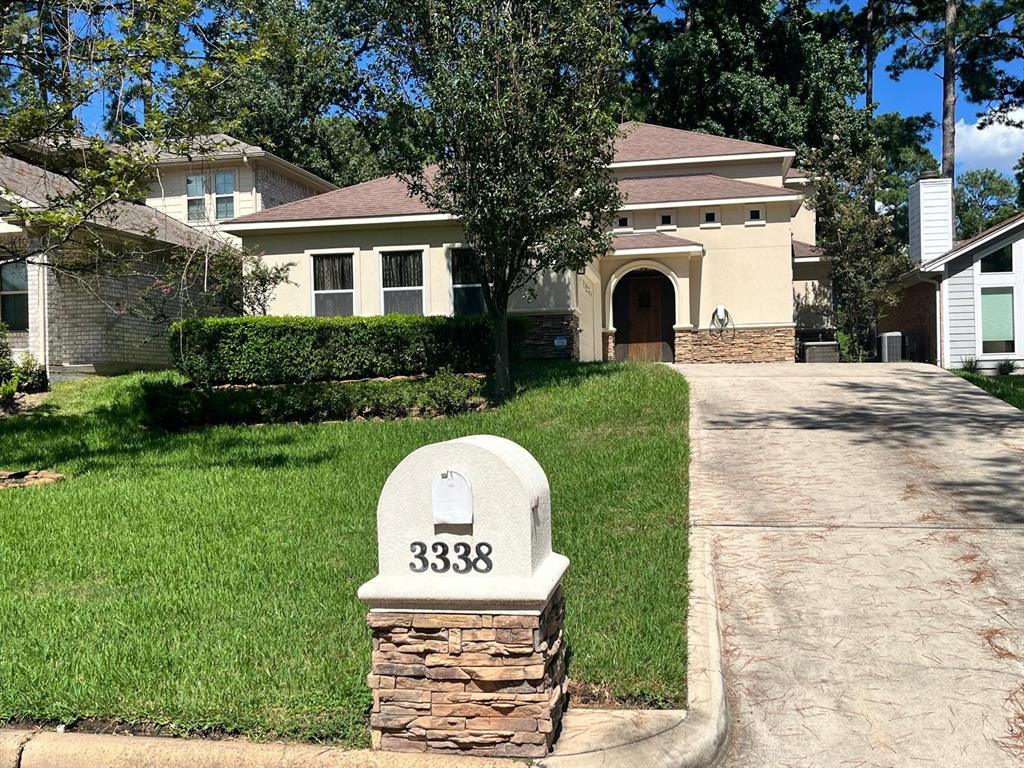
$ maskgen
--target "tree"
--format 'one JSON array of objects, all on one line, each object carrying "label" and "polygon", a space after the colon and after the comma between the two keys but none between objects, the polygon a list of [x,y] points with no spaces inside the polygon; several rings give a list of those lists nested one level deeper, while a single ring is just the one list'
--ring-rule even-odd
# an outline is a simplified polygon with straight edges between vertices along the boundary
[{"label": "tree", "polygon": [[[814,12],[803,1],[750,3],[742,0],[704,0],[685,4],[677,18],[661,23],[653,52],[633,44],[631,54],[630,84],[641,93],[633,102],[647,106],[646,118],[660,124],[796,148],[800,151],[820,145],[842,126],[865,126],[852,102],[862,91],[862,73],[853,49],[858,43],[842,36],[835,18]],[[636,70],[641,67],[654,67],[652,72]],[[866,130],[863,135],[849,140],[865,141]]]},{"label": "tree", "polygon": [[221,68],[223,83],[180,103],[179,111],[242,140],[257,144],[308,170],[343,187],[379,175],[379,164],[356,117],[364,89],[358,61],[372,46],[372,4],[350,0],[312,0],[303,4],[281,0],[225,0],[225,5],[203,25],[208,35],[239,23],[249,45],[261,54],[233,60]]},{"label": "tree", "polygon": [[614,5],[607,0],[512,0],[502,3],[480,3],[475,0],[402,0],[386,5],[375,66],[375,107],[386,112],[397,128],[383,137],[388,164],[431,209],[459,218],[465,243],[475,255],[488,310],[495,323],[496,396],[505,398],[511,391],[508,344],[508,301],[545,272],[578,269],[610,250],[610,220],[622,201],[610,168],[621,110],[621,32]]},{"label": "tree", "polygon": [[975,169],[962,174],[959,178],[955,189],[956,211],[956,226],[958,239],[967,239],[1013,215],[1016,211],[1017,189],[1012,180],[993,169]]},{"label": "tree", "polygon": [[917,69],[930,71],[940,62],[942,67],[942,175],[947,178],[955,178],[955,143],[957,88],[961,79],[973,91],[970,95],[977,100],[992,80],[992,74],[988,66],[997,56],[992,55],[993,41],[1002,36],[1001,27],[1019,11],[1020,0],[981,0],[977,2],[962,2],[958,0],[909,0],[906,4],[908,10],[900,25],[904,40],[896,49],[888,70],[897,80],[906,70]]},{"label": "tree", "polygon": [[899,243],[909,243],[909,188],[925,171],[938,171],[938,162],[927,145],[936,124],[931,115],[905,116],[892,112],[878,115],[872,122],[872,131],[877,141],[884,162],[875,181],[875,201],[893,215],[894,236]]},{"label": "tree", "polygon": [[873,193],[872,178],[879,176],[884,168],[883,157],[877,147],[864,151],[851,151],[850,142],[838,133],[830,143],[810,153],[806,163],[816,180],[816,191],[809,203],[817,212],[817,242],[829,267],[837,335],[845,359],[861,361],[872,354],[874,347],[874,329],[880,316],[898,301],[900,294],[900,278],[911,269],[904,245],[895,238],[892,210],[876,210],[870,204]]}]

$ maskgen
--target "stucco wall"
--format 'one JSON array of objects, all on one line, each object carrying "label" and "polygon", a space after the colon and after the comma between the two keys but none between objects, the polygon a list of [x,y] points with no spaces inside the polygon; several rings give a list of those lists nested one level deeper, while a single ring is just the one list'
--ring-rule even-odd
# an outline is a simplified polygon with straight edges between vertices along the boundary
[{"label": "stucco wall", "polygon": [[828,266],[824,261],[806,263],[793,263],[793,315],[797,328],[803,329],[828,327],[832,325],[831,292]]},{"label": "stucco wall", "polygon": [[783,160],[779,158],[763,160],[723,161],[688,163],[667,165],[651,165],[643,167],[613,169],[619,179],[657,176],[703,174],[713,174],[719,176],[781,187],[783,176]]},{"label": "stucco wall", "polygon": [[[453,312],[449,249],[461,243],[462,233],[457,225],[441,224],[429,226],[399,226],[346,228],[328,231],[288,234],[253,235],[245,237],[245,245],[264,252],[269,265],[294,263],[289,277],[294,284],[279,286],[270,313],[280,315],[312,315],[312,254],[336,251],[354,253],[356,294],[355,313],[364,317],[382,314],[381,289],[381,252],[394,248],[427,250],[424,275],[425,288],[424,308],[427,315],[447,315]],[[544,272],[531,286],[536,296],[532,301],[518,294],[509,305],[512,311],[525,313],[569,311],[575,308],[573,301],[574,273],[553,274]]]}]

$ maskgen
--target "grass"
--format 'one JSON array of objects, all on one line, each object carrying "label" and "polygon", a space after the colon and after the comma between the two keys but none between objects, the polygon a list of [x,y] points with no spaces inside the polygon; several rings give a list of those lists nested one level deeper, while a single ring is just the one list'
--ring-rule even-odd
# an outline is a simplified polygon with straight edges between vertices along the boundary
[{"label": "grass", "polygon": [[957,370],[955,373],[973,384],[1019,409],[1024,411],[1024,375],[988,375]]},{"label": "grass", "polygon": [[370,641],[356,587],[376,573],[375,504],[387,475],[407,453],[424,444],[472,433],[494,433],[517,441],[535,454],[550,476],[555,547],[573,560],[565,583],[572,678],[615,694],[673,708],[684,704],[687,519],[687,389],[684,379],[663,366],[546,365],[523,371],[524,392],[498,410],[438,420],[214,428],[172,436],[138,427],[140,382],[150,373],[79,382],[57,388],[38,412],[0,421],[0,469],[52,468],[67,474],[68,480],[55,486],[0,491],[0,722],[26,719],[70,723],[83,719],[162,727],[173,733],[229,732],[260,738],[294,738],[366,746]]}]

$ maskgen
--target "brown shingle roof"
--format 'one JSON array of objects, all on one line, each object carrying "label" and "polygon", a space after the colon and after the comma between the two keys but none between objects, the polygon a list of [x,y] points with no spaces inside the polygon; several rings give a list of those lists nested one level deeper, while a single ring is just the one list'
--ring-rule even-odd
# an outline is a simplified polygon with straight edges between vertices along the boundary
[{"label": "brown shingle roof", "polygon": [[778,187],[732,179],[710,174],[696,174],[694,175],[650,177],[627,179],[619,181],[619,187],[625,196],[627,205],[666,202],[682,202],[736,198],[764,198],[782,195],[792,195],[793,191]]},{"label": "brown shingle roof", "polygon": [[820,257],[824,254],[819,247],[799,241],[793,239],[792,244],[793,258],[803,258]]},{"label": "brown shingle roof", "polygon": [[[200,247],[222,248],[223,244],[208,235],[143,204],[121,201],[117,201],[103,207],[93,215],[92,223],[107,229],[123,232],[176,246],[195,248]],[[0,155],[0,197],[6,192],[45,208],[50,200],[72,195],[78,187],[72,179],[46,170],[38,166],[7,156]]]},{"label": "brown shingle roof", "polygon": [[784,148],[775,146],[637,122],[627,122],[620,126],[623,134],[616,142],[614,162],[636,162],[646,160],[691,159],[709,156],[755,154],[770,152],[789,151]]},{"label": "brown shingle roof", "polygon": [[671,248],[678,248],[698,246],[702,244],[690,240],[661,233],[631,233],[618,235],[613,238],[613,247],[615,251],[635,249]]}]

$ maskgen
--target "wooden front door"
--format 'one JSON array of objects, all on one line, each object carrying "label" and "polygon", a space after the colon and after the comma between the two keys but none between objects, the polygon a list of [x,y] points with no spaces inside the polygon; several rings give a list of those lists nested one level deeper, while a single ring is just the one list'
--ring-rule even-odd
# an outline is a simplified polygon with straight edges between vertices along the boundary
[{"label": "wooden front door", "polygon": [[673,357],[673,322],[672,289],[666,277],[657,273],[653,274],[645,273],[627,275],[616,288],[614,297],[616,334],[615,347],[617,360],[646,361],[671,361]]}]

